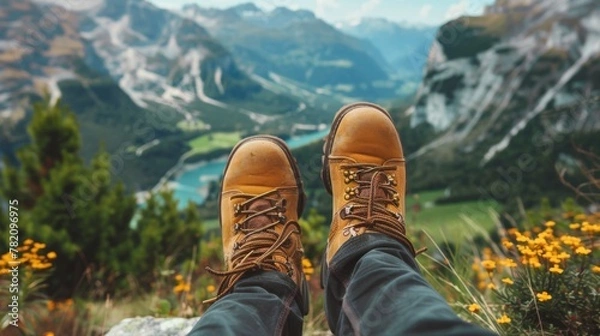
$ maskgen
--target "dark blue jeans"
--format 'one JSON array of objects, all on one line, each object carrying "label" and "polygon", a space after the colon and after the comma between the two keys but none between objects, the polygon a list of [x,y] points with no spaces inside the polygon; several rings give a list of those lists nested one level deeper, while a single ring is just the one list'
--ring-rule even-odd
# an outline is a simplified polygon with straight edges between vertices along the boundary
[{"label": "dark blue jeans", "polygon": [[[337,335],[461,335],[496,335],[491,332],[463,321],[452,310],[445,301],[422,277],[413,258],[402,244],[386,236],[378,234],[364,234],[350,240],[342,246],[331,262],[329,268],[324,267],[322,277],[325,290],[326,313],[331,330]],[[302,335],[302,315],[299,305],[299,291],[290,278],[278,272],[258,272],[244,278],[235,286],[234,291],[211,306],[188,335]]]}]

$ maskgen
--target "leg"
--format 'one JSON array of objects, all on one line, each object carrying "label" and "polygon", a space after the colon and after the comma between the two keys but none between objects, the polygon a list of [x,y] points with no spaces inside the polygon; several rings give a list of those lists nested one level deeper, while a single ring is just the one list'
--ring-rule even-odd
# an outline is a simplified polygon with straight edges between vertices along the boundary
[{"label": "leg", "polygon": [[280,139],[268,136],[256,136],[243,140],[234,147],[225,168],[219,201],[224,258],[226,266],[226,271],[217,271],[207,268],[209,272],[222,278],[217,297],[205,303],[214,303],[201,318],[193,330],[191,335],[302,335],[302,317],[308,312],[308,299],[307,286],[302,266],[303,247],[300,238],[298,219],[303,210],[304,194],[297,166],[284,142]]},{"label": "leg", "polygon": [[400,139],[388,112],[375,104],[359,103],[344,107],[337,114],[324,147],[324,162],[322,176],[326,189],[333,195],[333,214],[322,276],[326,292],[326,307],[330,329],[338,334],[383,335],[417,334],[422,335],[487,335],[491,333],[462,321],[450,308],[442,297],[429,286],[420,274],[414,260],[417,253],[406,234],[404,195],[406,191],[406,170],[404,156]]},{"label": "leg", "polygon": [[490,332],[463,321],[452,310],[445,301],[422,277],[415,262],[408,249],[395,240],[381,234],[367,234],[352,239],[342,246],[325,271],[324,278],[326,293],[326,308],[330,326],[337,335],[446,335],[450,336],[481,335],[495,335]]},{"label": "leg", "polygon": [[220,335],[225,336],[232,335],[302,335],[303,315],[300,308],[297,287],[289,277],[278,272],[257,272],[241,280],[235,285],[232,292],[216,302],[206,311],[191,332],[189,336],[212,335]]}]

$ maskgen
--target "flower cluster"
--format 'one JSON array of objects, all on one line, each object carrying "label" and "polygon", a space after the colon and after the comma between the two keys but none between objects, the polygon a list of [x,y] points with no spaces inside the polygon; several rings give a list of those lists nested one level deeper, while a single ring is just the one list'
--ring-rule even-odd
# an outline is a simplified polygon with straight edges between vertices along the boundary
[{"label": "flower cluster", "polygon": [[303,271],[305,275],[306,280],[309,281],[311,277],[314,273],[314,268],[309,258],[304,257],[303,259],[302,257],[302,263]]},{"label": "flower cluster", "polygon": [[173,288],[173,292],[176,294],[186,293],[190,292],[191,286],[189,282],[185,281],[182,275],[178,273],[175,277],[176,283],[175,287]]},{"label": "flower cluster", "polygon": [[46,304],[47,310],[51,312],[54,311],[58,311],[62,312],[68,310],[72,308],[74,303],[73,299],[69,299],[62,301],[58,301],[48,300]]},{"label": "flower cluster", "polygon": [[46,244],[34,241],[31,239],[26,239],[21,246],[17,247],[18,255],[19,259],[13,259],[13,255],[10,251],[3,254],[0,258],[0,275],[6,274],[10,271],[10,267],[17,264],[24,268],[30,267],[33,270],[44,270],[52,267],[53,260],[57,259],[57,255],[54,251],[46,252],[42,252],[46,248]]},{"label": "flower cluster", "polygon": [[[483,249],[481,256],[475,259],[472,267],[475,272],[475,283],[478,290],[494,294],[499,301],[499,309],[496,321],[499,325],[508,325],[512,323],[540,328],[540,322],[546,330],[577,330],[581,334],[588,334],[589,320],[586,316],[597,316],[600,312],[599,304],[593,298],[600,285],[600,264],[598,258],[598,235],[600,235],[600,214],[587,215],[579,214],[555,220],[548,220],[530,230],[509,229],[502,236],[501,243],[494,251],[489,248]],[[472,304],[466,309],[473,314],[479,313],[480,307],[476,304]]]}]

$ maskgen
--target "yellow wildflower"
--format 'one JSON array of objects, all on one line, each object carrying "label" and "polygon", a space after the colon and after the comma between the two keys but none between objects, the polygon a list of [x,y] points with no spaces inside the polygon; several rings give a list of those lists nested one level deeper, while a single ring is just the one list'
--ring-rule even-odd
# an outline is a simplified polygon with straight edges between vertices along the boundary
[{"label": "yellow wildflower", "polygon": [[46,255],[48,259],[54,259],[58,256],[57,255],[55,252],[51,251],[52,252],[47,253],[47,255]]},{"label": "yellow wildflower", "polygon": [[545,246],[547,245],[547,241],[543,238],[539,237],[537,239],[536,237],[533,241],[534,244],[540,246]]},{"label": "yellow wildflower", "polygon": [[489,272],[493,271],[496,267],[496,265],[495,261],[491,260],[485,260],[481,262],[481,264],[484,268],[485,269]]},{"label": "yellow wildflower", "polygon": [[579,228],[580,228],[580,224],[578,223],[571,223],[569,226],[570,229],[575,230]]},{"label": "yellow wildflower", "polygon": [[536,257],[534,257],[529,259],[528,264],[535,268],[540,268],[542,266],[538,258]]},{"label": "yellow wildflower", "polygon": [[175,280],[179,282],[183,280],[183,276],[181,274],[177,274],[175,277]]},{"label": "yellow wildflower", "polygon": [[514,281],[511,279],[507,277],[505,278],[503,278],[502,281],[504,283],[510,285],[514,284]]},{"label": "yellow wildflower", "polygon": [[556,256],[551,256],[553,257],[548,258],[549,261],[554,264],[557,264],[561,262],[561,259]]},{"label": "yellow wildflower", "polygon": [[514,244],[510,241],[506,239],[505,238],[502,242],[502,244],[504,247],[508,249],[514,246]]},{"label": "yellow wildflower", "polygon": [[31,264],[31,267],[35,269],[39,269],[41,270],[46,269],[51,267],[53,265],[50,263],[42,263],[38,261]]},{"label": "yellow wildflower", "polygon": [[310,280],[311,275],[314,273],[314,269],[312,265],[312,264],[308,258],[303,258],[302,261],[302,265],[306,280]]},{"label": "yellow wildflower", "polygon": [[56,307],[56,305],[54,301],[50,300],[48,300],[46,306],[47,304],[47,310],[49,311],[53,311]]},{"label": "yellow wildflower", "polygon": [[519,242],[528,242],[529,240],[529,238],[524,235],[518,235],[516,239]]},{"label": "yellow wildflower", "polygon": [[544,225],[547,227],[553,227],[557,224],[553,221],[547,221]]},{"label": "yellow wildflower", "polygon": [[495,284],[491,283],[490,282],[487,286],[488,289],[492,290],[496,290],[497,286],[496,288]]},{"label": "yellow wildflower", "polygon": [[485,281],[479,281],[478,284],[477,288],[480,290],[484,290],[485,289],[487,285]]},{"label": "yellow wildflower", "polygon": [[216,289],[214,285],[208,285],[206,288],[207,292],[211,293],[215,291]]},{"label": "yellow wildflower", "polygon": [[582,255],[586,255],[591,253],[591,250],[586,248],[583,246],[579,246],[575,251],[575,253]]},{"label": "yellow wildflower", "polygon": [[47,332],[46,332],[42,335],[45,336],[55,336],[55,334],[53,332],[49,331]]},{"label": "yellow wildflower", "polygon": [[468,306],[468,310],[472,313],[476,313],[475,314],[479,313],[479,312],[481,308],[477,303],[474,303]]},{"label": "yellow wildflower", "polygon": [[600,273],[600,266],[594,265],[593,265],[591,269],[593,273]]},{"label": "yellow wildflower", "polygon": [[528,247],[524,247],[526,248],[521,249],[521,251],[520,251],[523,255],[531,257],[535,256],[537,253]]},{"label": "yellow wildflower", "polygon": [[547,301],[552,299],[552,296],[545,291],[542,292],[537,294],[536,295],[538,300],[541,302]]},{"label": "yellow wildflower", "polygon": [[516,262],[513,259],[509,258],[505,258],[507,259],[502,259],[499,263],[504,266],[512,268],[517,267],[517,266]]},{"label": "yellow wildflower", "polygon": [[33,244],[33,240],[31,239],[26,239],[23,243],[23,245],[31,245]]},{"label": "yellow wildflower", "polygon": [[181,283],[174,287],[173,292],[176,294],[178,294],[182,292],[189,292],[191,287],[189,283],[181,282],[183,283]]},{"label": "yellow wildflower", "polygon": [[549,268],[549,270],[550,272],[558,274],[562,274],[564,270],[560,268],[561,267],[557,264],[556,263],[553,267]]},{"label": "yellow wildflower", "polygon": [[561,235],[560,239],[562,243],[568,246],[576,247],[580,245],[581,243],[581,239],[577,237],[566,235],[562,236]]},{"label": "yellow wildflower", "polygon": [[504,314],[499,318],[497,319],[497,323],[502,324],[507,324],[511,322],[511,319],[505,314]]}]

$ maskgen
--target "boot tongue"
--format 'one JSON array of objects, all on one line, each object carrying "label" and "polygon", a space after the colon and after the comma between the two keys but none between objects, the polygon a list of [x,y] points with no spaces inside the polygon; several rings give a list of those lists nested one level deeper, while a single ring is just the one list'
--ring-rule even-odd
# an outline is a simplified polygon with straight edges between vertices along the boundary
[{"label": "boot tongue", "polygon": [[[361,180],[371,182],[371,181],[376,173],[375,179],[372,182],[375,188],[375,198],[386,198],[387,196],[384,189],[380,186],[387,182],[387,177],[384,173],[378,172],[370,172],[361,176]],[[359,193],[359,197],[364,198],[370,198],[370,187],[361,188]]]},{"label": "boot tongue", "polygon": [[[272,223],[273,219],[266,215],[261,215],[253,218],[246,222],[246,227],[249,229],[257,229],[265,226]],[[249,204],[248,210],[256,212],[259,212],[272,207],[271,203],[268,200],[259,199]]]}]

